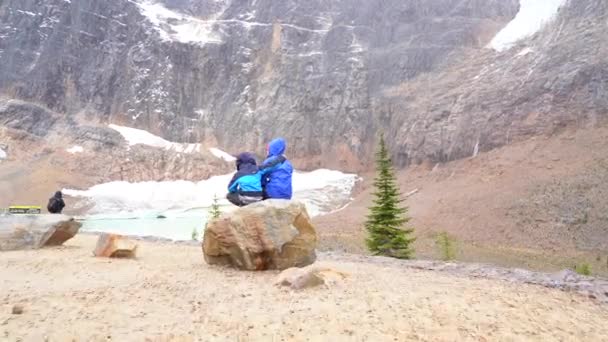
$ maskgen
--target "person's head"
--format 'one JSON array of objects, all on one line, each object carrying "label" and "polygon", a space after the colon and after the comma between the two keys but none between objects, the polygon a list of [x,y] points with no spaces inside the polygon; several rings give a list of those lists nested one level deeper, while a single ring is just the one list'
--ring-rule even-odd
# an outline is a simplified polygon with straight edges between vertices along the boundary
[{"label": "person's head", "polygon": [[54,195],[55,198],[62,198],[62,192],[60,191],[56,191]]},{"label": "person's head", "polygon": [[237,156],[236,165],[237,170],[240,170],[241,166],[245,164],[249,164],[252,165],[257,166],[256,160],[254,155],[252,153],[248,152],[244,152],[242,153],[241,153]]},{"label": "person's head", "polygon": [[284,154],[284,153],[286,149],[286,143],[285,139],[281,138],[276,138],[271,141],[268,146],[268,156],[278,156]]}]

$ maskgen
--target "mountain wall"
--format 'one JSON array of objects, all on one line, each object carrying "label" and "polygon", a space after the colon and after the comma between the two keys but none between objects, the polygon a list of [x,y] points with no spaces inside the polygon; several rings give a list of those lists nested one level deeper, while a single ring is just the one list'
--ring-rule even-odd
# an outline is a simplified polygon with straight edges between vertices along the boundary
[{"label": "mountain wall", "polygon": [[469,156],[528,136],[548,133],[567,125],[598,125],[605,119],[608,106],[602,93],[608,88],[605,39],[608,29],[605,20],[608,6],[604,0],[570,1],[560,9],[557,19],[516,47],[499,52],[486,47],[499,30],[514,18],[520,9],[518,0],[346,0],[328,1],[214,0],[210,1],[166,0],[162,1],[134,0],[101,1],[89,0],[5,0],[0,3],[0,97],[36,103],[79,125],[103,127],[110,123],[145,129],[168,140],[216,146],[233,153],[249,149],[261,154],[268,139],[280,135],[289,140],[289,155],[300,168],[331,167],[355,171],[369,169],[378,131],[386,132],[396,162],[401,166],[424,162],[440,162]]}]

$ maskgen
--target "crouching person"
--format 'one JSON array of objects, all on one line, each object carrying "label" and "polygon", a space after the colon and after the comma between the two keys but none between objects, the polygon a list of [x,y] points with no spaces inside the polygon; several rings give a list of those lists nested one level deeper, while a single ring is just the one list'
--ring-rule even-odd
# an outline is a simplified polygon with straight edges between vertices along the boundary
[{"label": "crouching person", "polygon": [[62,197],[62,192],[60,191],[56,191],[58,192],[55,192],[54,196],[50,198],[47,205],[47,209],[49,213],[56,214],[61,214],[65,206],[65,203]]},{"label": "crouching person", "polygon": [[227,199],[233,204],[239,206],[243,206],[263,200],[263,194],[261,181],[262,175],[258,170],[254,154],[246,152],[238,155],[236,162],[237,171],[228,186],[228,190]]}]

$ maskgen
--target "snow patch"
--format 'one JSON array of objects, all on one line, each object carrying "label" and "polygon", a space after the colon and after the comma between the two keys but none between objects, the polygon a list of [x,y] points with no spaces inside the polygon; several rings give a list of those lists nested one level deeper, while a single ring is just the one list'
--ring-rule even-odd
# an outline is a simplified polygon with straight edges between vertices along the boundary
[{"label": "snow patch", "polygon": [[[241,19],[218,19],[223,15],[223,10],[206,19],[201,19],[166,8],[162,3],[154,0],[127,0],[137,5],[143,16],[145,16],[164,41],[175,41],[187,44],[191,43],[203,45],[210,43],[221,43],[222,40],[218,30],[214,30],[215,25],[241,25],[245,30],[249,30],[255,27],[270,27],[274,24],[270,23],[248,21],[256,17],[255,11],[250,12],[240,16]],[[290,24],[282,24],[282,28],[287,28],[302,31],[324,34],[328,33],[332,23],[330,22],[324,24],[325,29],[313,29]],[[224,10],[229,7],[225,5]]]},{"label": "snow patch", "polygon": [[196,110],[195,112],[198,116],[198,118],[199,120],[204,118],[206,116],[206,112],[202,109],[198,109],[200,110]]},{"label": "snow patch", "polygon": [[163,4],[148,0],[135,2],[143,16],[145,16],[164,40],[180,42],[186,44],[192,43],[204,45],[208,43],[219,43],[223,40],[213,30],[213,24],[214,20],[201,20],[191,16],[168,9]]},{"label": "snow patch", "polygon": [[478,140],[475,145],[472,157],[474,158],[478,156],[479,150],[479,142],[480,144],[479,140]]},{"label": "snow patch", "polygon": [[295,56],[300,57],[309,57],[317,55],[322,55],[325,53],[321,51],[310,51],[306,53],[302,53]]},{"label": "snow patch", "polygon": [[352,201],[351,193],[356,183],[361,178],[355,174],[346,174],[339,171],[323,169],[319,169],[311,172],[294,172],[293,177],[293,198],[301,201],[306,204],[308,213],[312,216],[316,216],[342,209]]},{"label": "snow patch", "polygon": [[244,74],[249,74],[253,68],[254,64],[250,62],[248,63],[243,63],[241,67]]},{"label": "snow patch", "polygon": [[15,11],[22,14],[25,14],[31,16],[36,16],[36,14],[32,12],[28,11],[18,10]]},{"label": "snow patch", "polygon": [[215,194],[222,199],[232,175],[227,175],[215,176],[197,183],[186,181],[145,182],[133,183],[118,181],[96,185],[84,191],[65,189],[63,194],[75,197],[89,197],[95,204],[94,211],[107,214],[114,213],[153,210],[162,211],[181,208],[210,207]]},{"label": "snow patch", "polygon": [[209,150],[212,154],[218,158],[222,159],[228,162],[231,162],[236,161],[236,158],[228,153],[225,152],[216,148],[209,148]]},{"label": "snow patch", "polygon": [[517,42],[532,35],[537,32],[545,25],[554,19],[558,11],[568,0],[520,0],[520,9],[514,19],[510,22],[494,37],[489,46],[498,51],[503,51],[509,49]]},{"label": "snow patch", "polygon": [[128,143],[131,146],[140,144],[173,151],[180,153],[188,153],[200,152],[201,144],[194,144],[170,142],[147,131],[118,125],[110,124],[109,127],[119,132]]},{"label": "snow patch", "polygon": [[[118,214],[149,212],[162,212],[170,210],[189,210],[195,208],[207,208],[211,206],[214,197],[221,199],[220,203],[224,205],[228,204],[224,198],[227,191],[227,186],[234,173],[216,176],[198,182],[182,181],[148,182],[132,183],[119,181],[96,185],[85,191],[78,190],[64,189],[63,193],[68,196],[90,198],[94,204],[93,213]],[[305,203],[311,216],[323,214],[342,207],[349,202],[352,190],[359,177],[354,174],[347,174],[337,171],[320,169],[312,172],[294,172],[293,179],[294,198]]]},{"label": "snow patch", "polygon": [[351,52],[356,54],[365,51],[364,47],[361,44],[355,35],[353,35],[353,39],[351,45]]},{"label": "snow patch", "polygon": [[67,152],[73,154],[77,153],[81,153],[85,151],[84,150],[82,146],[81,146],[76,145],[68,149],[66,149]]},{"label": "snow patch", "polygon": [[531,48],[527,47],[523,49],[516,55],[519,57],[524,56],[534,51]]},{"label": "snow patch", "polygon": [[0,149],[0,160],[6,159],[7,158],[7,154],[1,147]]}]

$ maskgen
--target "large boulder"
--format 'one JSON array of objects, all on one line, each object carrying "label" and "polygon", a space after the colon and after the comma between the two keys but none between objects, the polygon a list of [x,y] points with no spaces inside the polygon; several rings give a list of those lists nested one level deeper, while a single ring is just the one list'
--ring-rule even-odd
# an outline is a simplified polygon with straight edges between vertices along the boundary
[{"label": "large boulder", "polygon": [[292,267],[302,267],[313,263],[316,258],[315,250],[317,241],[317,235],[304,204],[296,201],[278,200],[268,200],[237,209],[230,213],[223,214],[220,218],[210,221],[205,231],[202,245],[204,257],[207,263],[212,264],[227,265],[246,270],[253,270],[286,269]]},{"label": "large boulder", "polygon": [[32,249],[38,249],[47,246],[56,246],[62,244],[77,234],[82,224],[68,216],[62,215],[0,215],[0,251]]}]

